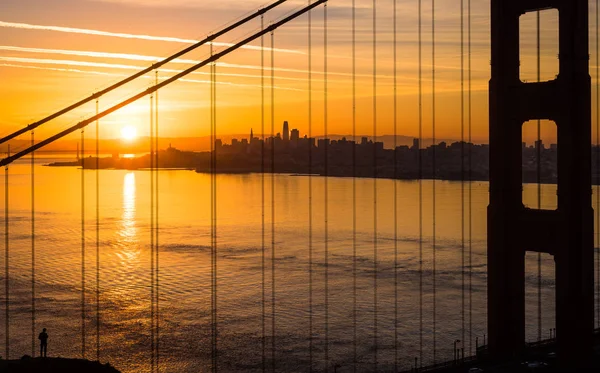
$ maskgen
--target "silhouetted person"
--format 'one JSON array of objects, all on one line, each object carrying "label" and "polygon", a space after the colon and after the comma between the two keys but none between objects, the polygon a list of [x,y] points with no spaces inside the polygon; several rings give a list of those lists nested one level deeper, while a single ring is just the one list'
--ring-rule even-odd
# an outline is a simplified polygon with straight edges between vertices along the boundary
[{"label": "silhouetted person", "polygon": [[46,328],[43,328],[43,331],[39,334],[38,339],[40,339],[40,356],[42,357],[46,357],[47,353],[47,345],[48,335],[46,332]]}]

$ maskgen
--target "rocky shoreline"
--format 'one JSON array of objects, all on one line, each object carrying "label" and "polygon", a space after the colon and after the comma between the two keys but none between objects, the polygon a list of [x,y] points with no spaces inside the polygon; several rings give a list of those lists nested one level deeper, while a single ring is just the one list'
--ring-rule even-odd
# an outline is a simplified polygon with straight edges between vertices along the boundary
[{"label": "rocky shoreline", "polygon": [[0,359],[0,372],[21,373],[79,373],[83,372],[90,373],[121,373],[116,369],[109,364],[101,364],[100,362],[81,359],[55,358],[33,358],[27,355],[18,360],[4,360]]}]

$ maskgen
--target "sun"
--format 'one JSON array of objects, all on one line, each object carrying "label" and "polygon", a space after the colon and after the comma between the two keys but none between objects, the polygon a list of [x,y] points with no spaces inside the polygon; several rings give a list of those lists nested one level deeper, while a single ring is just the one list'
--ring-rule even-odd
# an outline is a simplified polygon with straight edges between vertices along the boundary
[{"label": "sun", "polygon": [[136,139],[137,137],[137,130],[135,127],[131,126],[126,126],[121,129],[121,138],[126,141],[132,141]]}]

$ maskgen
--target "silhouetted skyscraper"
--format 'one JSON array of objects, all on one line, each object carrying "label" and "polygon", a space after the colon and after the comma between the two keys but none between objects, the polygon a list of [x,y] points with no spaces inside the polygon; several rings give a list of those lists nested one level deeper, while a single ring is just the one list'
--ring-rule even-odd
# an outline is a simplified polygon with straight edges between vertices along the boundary
[{"label": "silhouetted skyscraper", "polygon": [[283,126],[283,140],[285,141],[289,141],[290,137],[290,134],[288,121],[284,121]]},{"label": "silhouetted skyscraper", "polygon": [[298,141],[299,137],[299,130],[297,129],[293,129],[291,132],[291,140],[294,141]]},{"label": "silhouetted skyscraper", "polygon": [[412,149],[416,150],[420,149],[420,139],[414,138],[413,140],[413,144]]},{"label": "silhouetted skyscraper", "polygon": [[535,143],[535,147],[536,151],[538,149],[544,150],[545,148],[542,140],[536,140]]}]

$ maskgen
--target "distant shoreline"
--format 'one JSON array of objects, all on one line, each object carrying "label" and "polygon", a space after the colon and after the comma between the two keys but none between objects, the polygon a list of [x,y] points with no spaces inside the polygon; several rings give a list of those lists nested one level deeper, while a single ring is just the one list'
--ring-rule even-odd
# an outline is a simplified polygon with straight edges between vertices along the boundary
[{"label": "distant shoreline", "polygon": [[[401,177],[395,178],[382,175],[377,177],[378,180],[389,180],[412,181],[428,181],[465,182],[489,182],[489,178],[473,178],[469,179],[453,178],[421,178]],[[332,174],[326,175],[322,173],[289,172],[285,171],[275,172],[276,175],[286,175],[296,177],[321,177],[342,178],[347,179],[351,178],[362,179],[374,179],[373,176],[352,175],[344,174]],[[237,169],[239,170],[229,169],[217,170],[215,174],[222,175],[248,175],[255,174],[260,175],[261,171]],[[160,171],[193,171],[200,174],[211,174],[213,171],[204,169],[202,170],[189,167],[161,167],[156,169]],[[75,167],[82,168],[77,160],[72,162],[55,162],[42,165],[46,167]],[[151,171],[149,167],[129,168],[123,168],[107,167],[98,169],[103,170]],[[542,181],[538,184],[547,185],[555,185],[557,181]],[[522,184],[526,185],[539,183],[535,180],[529,180]],[[264,174],[268,175],[273,174],[266,169]],[[96,168],[86,167],[86,170],[96,170]],[[591,185],[600,185],[600,180],[599,180]]]}]

